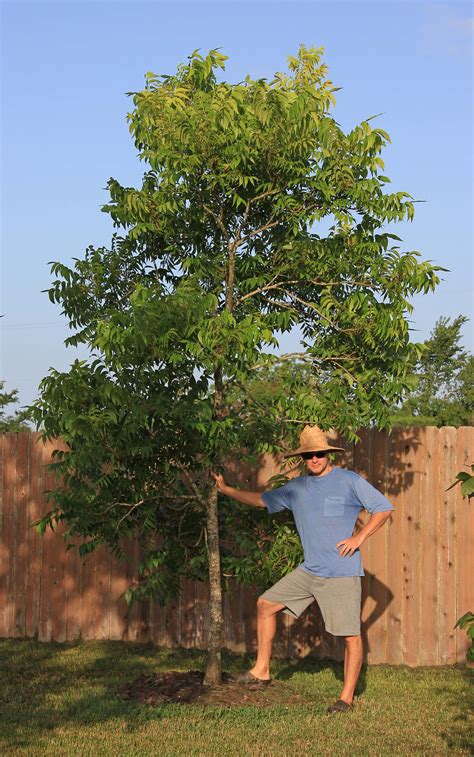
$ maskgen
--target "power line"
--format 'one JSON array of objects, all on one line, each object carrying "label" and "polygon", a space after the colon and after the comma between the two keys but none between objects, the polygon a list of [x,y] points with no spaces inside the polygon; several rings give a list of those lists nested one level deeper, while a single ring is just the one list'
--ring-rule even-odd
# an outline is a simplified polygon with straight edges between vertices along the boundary
[{"label": "power line", "polygon": [[41,322],[37,323],[26,323],[0,324],[0,328],[5,329],[15,330],[22,329],[31,329],[49,327],[68,327],[68,324],[65,322],[61,323],[57,322]]}]

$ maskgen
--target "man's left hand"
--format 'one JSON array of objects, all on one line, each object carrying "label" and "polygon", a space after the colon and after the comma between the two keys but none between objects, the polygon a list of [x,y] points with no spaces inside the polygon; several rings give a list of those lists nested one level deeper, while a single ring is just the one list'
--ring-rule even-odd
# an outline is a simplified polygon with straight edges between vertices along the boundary
[{"label": "man's left hand", "polygon": [[362,540],[358,534],[357,536],[353,536],[337,543],[336,548],[339,549],[339,556],[352,556],[357,549],[361,546],[363,539]]}]

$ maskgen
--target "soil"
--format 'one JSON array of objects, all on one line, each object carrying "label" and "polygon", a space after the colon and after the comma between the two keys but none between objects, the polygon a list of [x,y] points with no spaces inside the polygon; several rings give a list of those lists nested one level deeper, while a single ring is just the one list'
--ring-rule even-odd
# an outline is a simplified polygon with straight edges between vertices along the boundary
[{"label": "soil", "polygon": [[121,700],[129,700],[152,706],[167,704],[184,704],[188,705],[232,707],[252,706],[263,707],[278,705],[289,706],[301,705],[306,701],[286,683],[273,680],[269,686],[237,683],[230,674],[223,673],[221,685],[211,687],[203,685],[204,673],[196,670],[184,672],[178,671],[159,672],[139,678],[130,684],[120,689],[118,695]]}]

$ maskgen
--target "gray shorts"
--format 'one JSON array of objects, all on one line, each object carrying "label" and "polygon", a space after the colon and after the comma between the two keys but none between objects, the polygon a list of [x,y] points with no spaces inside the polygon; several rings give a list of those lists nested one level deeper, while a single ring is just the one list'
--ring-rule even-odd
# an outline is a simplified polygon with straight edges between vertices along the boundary
[{"label": "gray shorts", "polygon": [[361,576],[337,577],[327,578],[314,575],[298,567],[261,595],[263,599],[271,602],[285,605],[284,612],[294,618],[298,618],[310,604],[316,600],[319,606],[325,625],[326,631],[335,636],[360,636],[361,592]]}]

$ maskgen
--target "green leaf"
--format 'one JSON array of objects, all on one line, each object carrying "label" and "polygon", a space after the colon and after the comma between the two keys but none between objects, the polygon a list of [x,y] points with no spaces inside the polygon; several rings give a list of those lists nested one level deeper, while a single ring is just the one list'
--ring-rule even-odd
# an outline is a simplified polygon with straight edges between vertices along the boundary
[{"label": "green leaf", "polygon": [[462,616],[458,619],[454,627],[455,628],[459,627],[461,629],[472,623],[474,623],[474,613],[470,611],[468,611]]},{"label": "green leaf", "polygon": [[461,487],[462,496],[469,498],[474,496],[474,476],[470,476],[462,482]]}]

